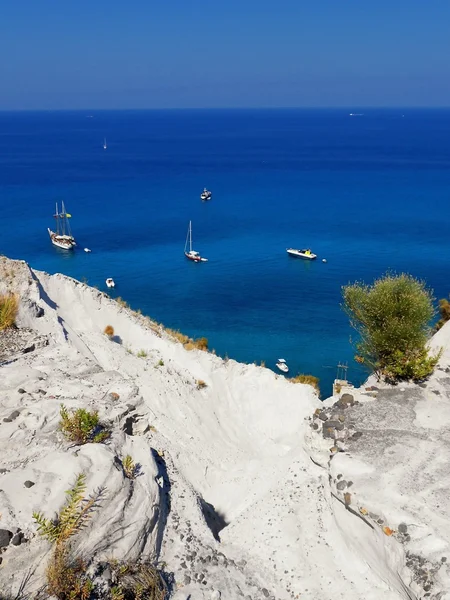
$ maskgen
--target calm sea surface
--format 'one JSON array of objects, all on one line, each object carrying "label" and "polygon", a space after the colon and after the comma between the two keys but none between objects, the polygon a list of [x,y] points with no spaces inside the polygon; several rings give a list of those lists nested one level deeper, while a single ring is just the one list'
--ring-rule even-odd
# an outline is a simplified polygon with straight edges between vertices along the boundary
[{"label": "calm sea surface", "polygon": [[[244,362],[263,361],[272,369],[278,356],[286,358],[293,374],[301,372],[320,376],[323,396],[329,395],[339,360],[350,363],[349,378],[359,384],[366,374],[354,364],[347,317],[340,308],[342,285],[355,280],[371,281],[389,269],[408,272],[427,281],[439,298],[450,292],[450,110],[365,110],[363,116],[349,116],[350,110],[141,111],[0,113],[0,253],[27,260],[36,269],[65,273],[106,290],[105,279],[112,276],[118,284],[114,293],[153,318],[193,336],[206,336],[216,352]],[[46,228],[51,226],[55,202],[63,199],[72,217],[72,227],[80,248],[71,254],[51,246]],[[183,253],[189,219],[193,224],[194,248],[209,258],[209,263],[195,264],[186,260]],[[284,250],[288,247],[310,247],[320,258],[312,263],[289,257]],[[213,191],[213,200],[203,204],[199,197],[204,185]],[[81,251],[85,246],[92,249],[91,255]],[[102,148],[106,136],[108,149]]]}]

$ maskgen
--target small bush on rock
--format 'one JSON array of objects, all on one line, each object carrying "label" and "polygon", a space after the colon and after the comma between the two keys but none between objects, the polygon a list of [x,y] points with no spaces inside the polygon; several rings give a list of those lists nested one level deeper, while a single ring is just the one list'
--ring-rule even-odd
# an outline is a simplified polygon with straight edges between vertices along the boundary
[{"label": "small bush on rock", "polygon": [[411,353],[407,354],[399,350],[396,350],[384,368],[384,375],[388,381],[407,380],[421,381],[430,375],[433,371],[442,353],[435,356],[429,356],[425,347],[413,354]]},{"label": "small bush on rock", "polygon": [[114,329],[111,325],[107,325],[105,328],[104,333],[106,335],[110,338],[112,338],[114,335]]},{"label": "small bush on rock", "polygon": [[375,371],[379,377],[383,376],[393,381],[404,379],[420,380],[430,375],[439,357],[429,357],[426,345],[430,331],[429,324],[434,314],[432,292],[426,288],[424,283],[407,274],[395,275],[389,274],[375,281],[371,286],[361,283],[343,286],[344,309],[350,317],[350,323],[359,332],[360,340],[356,346],[357,352],[356,361]]},{"label": "small bush on rock", "polygon": [[137,357],[142,358],[146,358],[148,355],[146,351],[142,349],[137,353]]},{"label": "small bush on rock", "polygon": [[125,476],[129,479],[135,479],[138,474],[140,465],[135,463],[130,455],[126,455],[122,460],[122,465]]},{"label": "small bush on rock", "polygon": [[91,412],[82,408],[70,411],[62,404],[60,408],[60,413],[61,419],[59,425],[60,429],[69,440],[77,444],[84,444],[90,442],[100,443],[110,436],[110,432],[105,429],[100,423],[98,415],[98,411]]},{"label": "small bush on rock", "polygon": [[203,389],[207,387],[207,385],[205,381],[201,380],[197,380],[196,385],[197,383],[197,389]]},{"label": "small bush on rock", "polygon": [[439,308],[440,318],[436,325],[436,330],[439,330],[446,322],[450,320],[450,301],[444,298],[439,301]]},{"label": "small bush on rock", "polygon": [[17,316],[19,305],[19,297],[15,294],[10,293],[8,294],[0,295],[0,331],[4,329],[12,327],[14,324]]}]

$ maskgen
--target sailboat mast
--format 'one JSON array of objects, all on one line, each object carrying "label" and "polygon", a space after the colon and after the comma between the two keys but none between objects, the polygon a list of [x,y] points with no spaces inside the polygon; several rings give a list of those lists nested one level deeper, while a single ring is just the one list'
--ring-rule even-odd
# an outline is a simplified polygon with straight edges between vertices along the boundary
[{"label": "sailboat mast", "polygon": [[191,253],[192,251],[192,227],[191,222],[190,220],[189,227],[189,233],[190,247],[189,249]]},{"label": "sailboat mast", "polygon": [[56,201],[55,206],[55,216],[54,214],[56,225],[56,233],[58,236],[60,231],[59,222],[59,217],[58,204]]},{"label": "sailboat mast", "polygon": [[62,209],[60,217],[62,221],[62,235],[64,235],[66,234],[65,227],[65,209],[64,202],[62,202]]}]

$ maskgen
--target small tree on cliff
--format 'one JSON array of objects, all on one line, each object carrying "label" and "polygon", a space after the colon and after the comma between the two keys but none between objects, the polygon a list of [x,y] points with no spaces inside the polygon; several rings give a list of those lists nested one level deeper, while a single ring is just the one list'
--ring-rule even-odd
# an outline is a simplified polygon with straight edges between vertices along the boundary
[{"label": "small tree on cliff", "polygon": [[343,287],[344,309],[350,317],[350,324],[359,332],[360,340],[356,345],[357,353],[354,359],[376,372],[380,376],[384,376],[389,380],[411,379],[416,380],[424,379],[431,374],[439,356],[429,356],[426,345],[430,330],[429,325],[434,313],[432,292],[426,288],[424,283],[406,274],[397,275],[387,274],[369,286],[358,282]]}]

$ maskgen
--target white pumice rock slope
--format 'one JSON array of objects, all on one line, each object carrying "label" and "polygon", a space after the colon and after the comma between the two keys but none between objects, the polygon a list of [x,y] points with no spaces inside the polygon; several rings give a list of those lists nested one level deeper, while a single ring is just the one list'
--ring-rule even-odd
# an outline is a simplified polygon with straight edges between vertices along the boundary
[{"label": "white pumice rock slope", "polygon": [[[103,487],[102,499],[87,528],[74,537],[75,549],[91,561],[90,571],[112,557],[122,560],[150,559],[165,567],[173,599],[258,599],[345,600],[450,599],[450,323],[433,338],[432,346],[445,348],[435,374],[425,384],[391,387],[377,384],[320,402],[312,387],[293,383],[265,368],[226,361],[207,352],[186,349],[158,325],[111,300],[105,294],[62,275],[51,275],[31,269],[26,263],[0,258],[0,293],[10,290],[20,293],[19,331],[0,333],[0,547],[0,592],[16,594],[22,585],[31,597],[44,585],[46,563],[52,548],[39,535],[31,513],[41,511],[50,518],[59,510],[78,473],[85,472],[88,493]],[[67,441],[58,428],[61,403],[69,408],[94,408],[113,433],[106,443],[76,446]],[[129,453],[140,466],[140,474],[134,481],[125,478],[119,460]],[[106,325],[114,326],[115,336],[112,340],[103,333]]]}]

